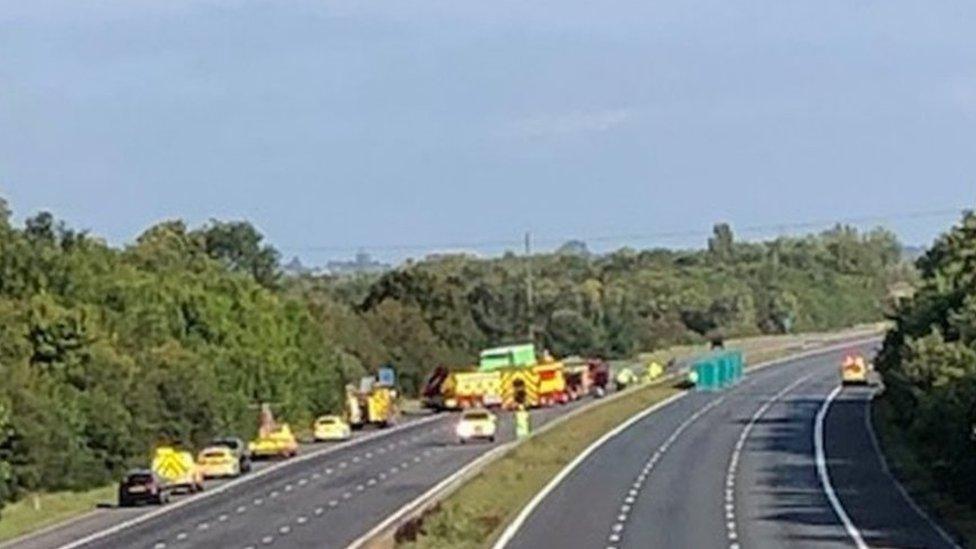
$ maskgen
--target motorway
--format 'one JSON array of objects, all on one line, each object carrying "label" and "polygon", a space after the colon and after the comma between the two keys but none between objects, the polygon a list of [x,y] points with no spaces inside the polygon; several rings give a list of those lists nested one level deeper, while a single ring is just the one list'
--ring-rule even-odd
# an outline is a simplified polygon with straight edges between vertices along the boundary
[{"label": "motorway", "polygon": [[[89,548],[278,547],[345,547],[370,530],[373,526],[494,446],[489,443],[457,444],[454,434],[455,414],[419,417],[392,430],[359,432],[355,441],[326,449],[321,445],[302,445],[300,457],[274,468],[279,462],[261,462],[254,473],[232,482],[208,483],[208,490],[198,496],[179,498],[168,506],[128,509],[102,508],[80,519],[9,544],[18,549]],[[587,398],[568,405],[532,411],[533,425],[539,426],[568,411],[591,401]],[[514,431],[509,414],[501,414],[497,444],[511,439]]]},{"label": "motorway", "polygon": [[[691,393],[639,421],[599,448],[550,493],[513,537],[511,547],[715,547],[852,546],[852,540],[829,503],[814,467],[813,420],[837,382],[838,351],[752,372],[736,388],[720,393]],[[23,549],[144,547],[158,549],[192,547],[346,547],[377,524],[490,449],[492,444],[457,445],[453,432],[455,415],[418,416],[392,430],[358,432],[353,442],[336,445],[303,445],[298,459],[260,463],[255,472],[238,480],[209,483],[207,492],[160,507],[100,509],[71,522],[3,546]],[[885,470],[865,423],[870,389],[854,388],[840,392],[825,418],[827,467],[839,498],[867,544],[875,546],[916,547],[951,547],[910,505]],[[536,427],[590,400],[586,399],[566,406],[532,411]],[[512,438],[511,416],[501,415],[499,443]]]},{"label": "motorway", "polygon": [[[590,454],[543,498],[507,540],[509,549],[549,547],[577,548],[656,547],[678,548],[885,547],[954,547],[952,540],[917,510],[886,470],[868,421],[871,387],[849,387],[837,392],[830,407],[823,404],[839,385],[838,367],[842,352],[832,352],[757,371],[726,392],[688,394],[633,424]],[[827,484],[818,468],[814,432],[818,414],[822,410],[823,469]]]}]

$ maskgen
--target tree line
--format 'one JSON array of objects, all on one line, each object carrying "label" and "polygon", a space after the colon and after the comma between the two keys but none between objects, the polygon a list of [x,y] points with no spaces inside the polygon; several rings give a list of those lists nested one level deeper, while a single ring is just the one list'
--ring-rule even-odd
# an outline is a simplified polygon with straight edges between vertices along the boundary
[{"label": "tree line", "polygon": [[917,262],[920,281],[913,296],[900,302],[894,315],[895,327],[887,336],[877,363],[887,386],[883,398],[893,412],[897,426],[905,433],[919,463],[926,464],[939,490],[968,505],[976,505],[976,403],[976,215],[967,211],[959,223],[943,234]]},{"label": "tree line", "polygon": [[[218,433],[254,434],[258,403],[270,402],[277,415],[300,426],[318,414],[340,409],[344,385],[388,362],[397,368],[404,393],[414,395],[432,366],[472,364],[480,347],[525,340],[531,332],[537,344],[560,356],[577,354],[619,357],[676,343],[696,342],[717,334],[732,336],[833,328],[880,318],[889,286],[913,274],[900,262],[900,247],[893,235],[881,229],[864,234],[843,226],[815,235],[756,243],[736,242],[728,225],[718,225],[705,250],[623,250],[600,256],[560,253],[482,259],[461,255],[411,262],[378,276],[283,276],[278,254],[249,223],[213,221],[192,229],[176,219],[152,226],[125,247],[114,247],[87,232],[74,230],[43,212],[14,227],[5,202],[0,202],[0,449],[0,503],[32,491],[91,488],[112,481],[127,467],[144,462],[151,448],[158,443],[200,444]],[[525,275],[531,271],[534,282],[533,307],[528,306]]]}]

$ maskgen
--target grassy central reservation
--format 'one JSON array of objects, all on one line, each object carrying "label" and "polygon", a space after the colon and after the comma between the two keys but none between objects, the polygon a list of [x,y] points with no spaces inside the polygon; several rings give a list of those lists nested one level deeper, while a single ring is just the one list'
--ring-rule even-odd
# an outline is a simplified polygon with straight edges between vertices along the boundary
[{"label": "grassy central reservation", "polygon": [[[595,440],[640,411],[680,391],[673,386],[675,379],[666,379],[638,388],[628,395],[596,406],[527,441],[488,466],[432,510],[421,522],[398,532],[397,546],[416,548],[469,548],[489,546],[528,501],[565,466]],[[804,338],[795,336],[774,336],[737,340],[729,344],[743,350],[749,365],[797,353]],[[641,357],[642,361],[654,360],[665,361],[673,357],[680,358],[703,352],[705,347],[678,347]]]}]

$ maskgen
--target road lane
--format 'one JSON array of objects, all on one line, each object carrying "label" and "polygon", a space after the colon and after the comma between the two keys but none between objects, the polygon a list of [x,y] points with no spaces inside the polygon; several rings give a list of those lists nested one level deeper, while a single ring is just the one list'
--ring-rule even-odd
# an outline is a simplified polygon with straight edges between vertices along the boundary
[{"label": "road lane", "polygon": [[830,478],[836,489],[838,498],[867,545],[872,547],[935,548],[957,547],[952,539],[935,524],[913,503],[889,473],[877,446],[870,425],[870,404],[874,389],[867,387],[849,387],[844,389],[832,403],[825,418],[825,447]]},{"label": "road lane", "polygon": [[[85,545],[91,547],[258,546],[277,542],[284,546],[343,546],[365,532],[385,517],[488,450],[490,445],[461,447],[454,444],[452,428],[455,420],[450,414],[431,419],[429,423],[386,433],[376,440],[361,441],[352,446],[332,449],[329,453],[301,463],[291,464],[261,478],[253,478],[222,493],[208,497]],[[30,549],[58,547],[155,509],[103,509],[70,525],[30,538],[14,546]],[[655,414],[653,423],[672,426],[659,437],[649,437],[642,452],[646,458],[668,440],[668,436],[691,416],[722,396],[694,394],[673,404],[676,409],[685,411]],[[533,411],[533,423],[539,426],[571,409],[591,401],[585,399],[572,405]],[[510,417],[502,416],[502,440],[509,440],[512,430]],[[604,540],[614,515],[608,515],[600,535]],[[749,384],[765,374],[749,375]],[[406,469],[400,468],[404,458],[408,459]]]},{"label": "road lane", "polygon": [[[132,510],[105,509],[86,532],[72,525],[14,545],[19,548],[101,547],[229,547],[268,546],[275,543],[287,547],[343,547],[366,532],[381,520],[494,446],[490,443],[457,445],[454,433],[456,414],[443,414],[432,420],[352,445],[334,448],[331,452],[272,471],[267,475],[228,487],[225,491],[197,500],[106,536],[80,543],[86,535],[115,527],[123,514],[153,512],[159,508]],[[585,399],[566,405],[532,411],[533,425],[538,426],[592,400]],[[512,439],[514,431],[510,414],[500,414],[499,442]]]},{"label": "road lane", "polygon": [[[156,505],[134,508],[117,508],[111,507],[98,509],[75,520],[60,524],[23,538],[6,542],[0,545],[4,549],[46,549],[57,548],[129,521],[160,510]],[[399,437],[401,433],[409,437],[414,429],[429,421],[442,422],[446,421],[445,417],[431,418],[424,416],[410,416],[403,422],[401,430],[389,431],[380,431],[368,430],[355,433],[353,446],[366,443],[374,438]],[[274,482],[286,476],[294,465],[290,462],[284,462],[284,466],[264,477],[256,478],[255,473],[283,464],[280,460],[255,461],[253,473],[239,479],[246,484]],[[317,461],[325,458],[333,452],[342,452],[344,445],[312,444],[301,444],[300,455],[305,456],[312,454],[327,454],[312,459]],[[212,490],[234,481],[226,480],[211,480],[206,483],[208,492],[204,494],[204,501],[211,502],[214,496]],[[177,502],[184,498],[177,498]]]},{"label": "road lane", "polygon": [[[320,517],[339,506],[348,507],[351,499],[360,499],[367,488],[374,489],[381,473],[390,478],[406,475],[417,459],[428,459],[423,453],[434,444],[444,440],[453,425],[447,417],[440,421],[394,436],[377,439],[330,454],[325,459],[317,460],[292,468],[285,474],[243,485],[230,493],[221,495],[125,530],[91,546],[106,547],[152,547],[160,543],[171,546],[181,542],[197,547],[224,547],[260,544],[267,535],[275,539],[289,534],[277,531],[300,517]],[[316,515],[314,510],[321,507],[323,511]]]},{"label": "road lane", "polygon": [[[521,548],[546,546],[575,547],[852,547],[852,542],[831,507],[817,477],[813,445],[813,425],[818,409],[838,382],[837,367],[843,353],[838,351],[794,361],[749,375],[743,383],[723,394],[693,394],[670,405],[632,426],[597,450],[547,496],[507,546]],[[828,414],[827,447],[829,468],[844,488],[840,495],[855,522],[863,526],[868,544],[903,547],[944,547],[947,543],[900,497],[871,448],[871,438],[864,420],[866,405],[861,399],[853,408],[846,405]],[[713,406],[689,424],[689,419],[709,406]],[[844,394],[858,395],[857,390],[846,389]]]},{"label": "road lane", "polygon": [[817,476],[813,440],[814,420],[823,401],[839,382],[835,362],[818,369],[814,376],[771,407],[754,429],[746,445],[738,470],[735,516],[739,537],[738,542],[743,547],[852,547],[852,541],[830,505]]}]

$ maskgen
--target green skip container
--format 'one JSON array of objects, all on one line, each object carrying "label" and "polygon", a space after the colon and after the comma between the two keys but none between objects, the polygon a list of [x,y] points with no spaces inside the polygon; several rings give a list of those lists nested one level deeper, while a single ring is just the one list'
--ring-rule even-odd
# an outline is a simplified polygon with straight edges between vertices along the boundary
[{"label": "green skip container", "polygon": [[693,377],[697,390],[704,391],[718,391],[736,384],[740,381],[744,373],[744,364],[741,350],[723,350],[704,355],[695,360],[692,366]]}]

